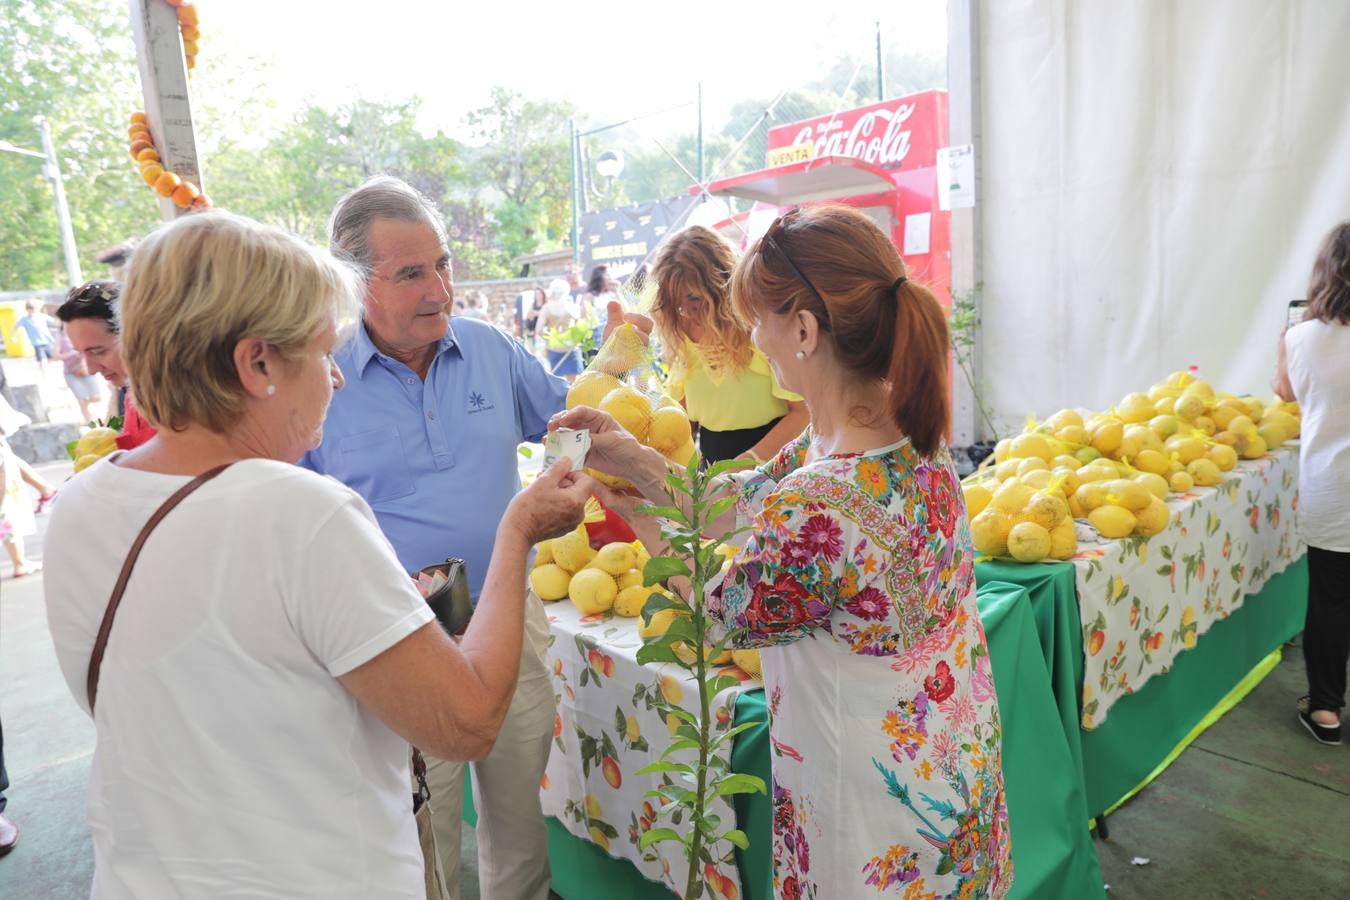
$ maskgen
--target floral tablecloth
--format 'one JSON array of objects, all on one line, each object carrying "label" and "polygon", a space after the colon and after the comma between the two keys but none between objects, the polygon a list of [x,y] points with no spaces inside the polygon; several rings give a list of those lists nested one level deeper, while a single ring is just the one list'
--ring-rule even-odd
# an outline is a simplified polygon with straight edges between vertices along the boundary
[{"label": "floral tablecloth", "polygon": [[[558,708],[554,729],[554,745],[540,789],[544,814],[555,817],[574,835],[592,841],[612,856],[628,859],[649,879],[663,883],[678,895],[685,885],[688,869],[678,844],[666,842],[638,850],[640,835],[653,826],[655,800],[644,795],[661,784],[664,775],[637,775],[637,770],[656,760],[672,739],[675,718],[667,713],[674,704],[697,714],[697,682],[674,664],[639,666],[635,657],[641,645],[636,619],[582,614],[567,600],[546,605],[551,633],[548,654]],[[732,844],[723,842],[711,848],[711,862],[703,865],[710,898],[743,896]],[[711,704],[719,732],[732,726],[737,698],[743,691],[761,689],[763,684],[750,680],[717,695]],[[735,812],[726,798],[718,798],[708,813],[720,817],[723,830],[735,821]],[[691,823],[664,818],[659,824],[686,833]],[[729,770],[731,741],[716,758]],[[690,750],[681,759],[696,760],[696,751]],[[742,678],[748,677],[733,667],[726,670]]]},{"label": "floral tablecloth", "polygon": [[1305,552],[1296,529],[1297,508],[1298,452],[1296,443],[1257,460],[1240,462],[1220,486],[1201,488],[1168,499],[1173,521],[1167,529],[1152,538],[1137,537],[1081,544],[1074,561],[1082,627],[1085,666],[1082,696],[1082,727],[1089,731],[1102,724],[1115,701],[1140,689],[1152,676],[1167,673],[1178,654],[1192,647],[1214,622],[1227,617],[1242,605],[1245,595],[1257,591]]}]

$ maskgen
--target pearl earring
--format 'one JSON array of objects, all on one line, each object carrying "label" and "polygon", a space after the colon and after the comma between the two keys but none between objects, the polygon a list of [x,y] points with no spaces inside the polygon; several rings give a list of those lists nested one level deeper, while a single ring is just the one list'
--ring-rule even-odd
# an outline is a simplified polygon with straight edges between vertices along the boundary
[{"label": "pearl earring", "polygon": [[268,397],[275,396],[277,389],[274,384],[269,384],[266,389],[266,393]]},{"label": "pearl earring", "polygon": [[806,351],[802,351],[798,350],[795,355],[798,360],[802,360],[804,361],[807,357]]}]

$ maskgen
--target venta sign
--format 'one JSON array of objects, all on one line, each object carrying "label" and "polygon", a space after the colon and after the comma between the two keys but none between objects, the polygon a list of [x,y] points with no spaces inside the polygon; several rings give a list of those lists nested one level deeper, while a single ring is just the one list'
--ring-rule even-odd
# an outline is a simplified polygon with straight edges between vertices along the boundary
[{"label": "venta sign", "polygon": [[842,112],[834,116],[826,115],[777,127],[769,131],[767,137],[767,166],[780,166],[828,156],[851,157],[883,168],[907,170],[935,166],[940,124],[946,116],[946,93],[934,89]]}]

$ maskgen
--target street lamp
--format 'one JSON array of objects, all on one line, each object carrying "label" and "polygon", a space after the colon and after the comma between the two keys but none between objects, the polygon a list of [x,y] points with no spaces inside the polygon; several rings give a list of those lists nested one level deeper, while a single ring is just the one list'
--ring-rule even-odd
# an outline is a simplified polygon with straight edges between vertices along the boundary
[{"label": "street lamp", "polygon": [[620,175],[624,167],[624,161],[621,151],[607,150],[600,154],[596,162],[596,170],[599,175],[611,182]]},{"label": "street lamp", "polygon": [[39,117],[38,122],[40,128],[44,153],[19,147],[6,140],[0,140],[0,150],[44,160],[43,174],[52,186],[66,267],[71,287],[81,284],[83,280],[60,169],[50,131],[45,118]]}]

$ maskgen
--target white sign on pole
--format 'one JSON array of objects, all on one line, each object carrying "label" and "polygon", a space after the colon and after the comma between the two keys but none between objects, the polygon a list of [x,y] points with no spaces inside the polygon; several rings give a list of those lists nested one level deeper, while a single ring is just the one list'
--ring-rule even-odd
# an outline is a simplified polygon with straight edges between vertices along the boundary
[{"label": "white sign on pole", "polygon": [[929,211],[925,213],[914,214],[905,217],[903,256],[927,254],[930,250],[931,223],[932,215]]},{"label": "white sign on pole", "polygon": [[936,155],[939,210],[946,210],[964,208],[973,208],[975,204],[975,161],[973,145],[967,145],[939,148]]}]

